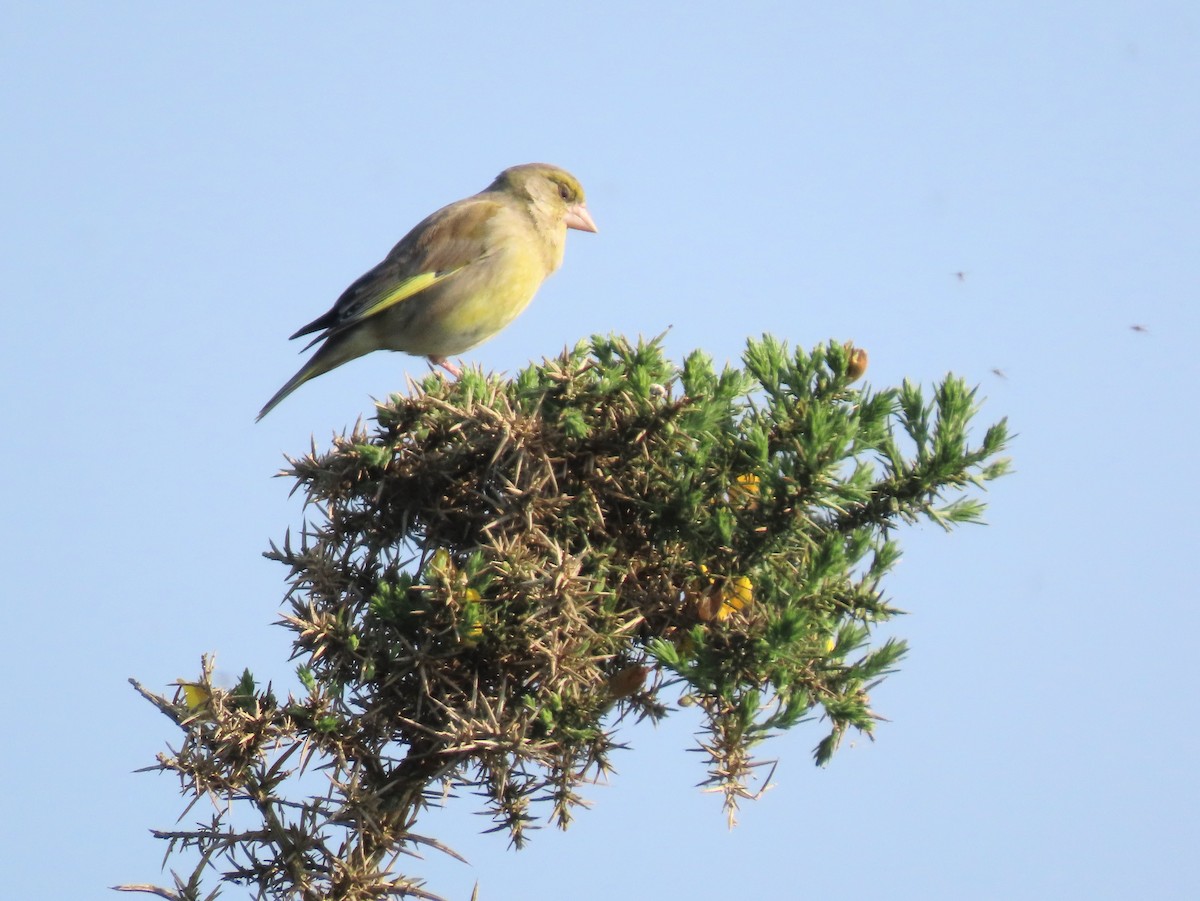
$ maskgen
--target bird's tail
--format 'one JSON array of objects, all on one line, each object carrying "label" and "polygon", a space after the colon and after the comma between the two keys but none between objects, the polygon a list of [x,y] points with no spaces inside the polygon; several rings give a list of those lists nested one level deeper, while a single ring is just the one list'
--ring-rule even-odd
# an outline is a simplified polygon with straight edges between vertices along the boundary
[{"label": "bird's tail", "polygon": [[303,367],[277,391],[258,413],[256,423],[264,417],[286,397],[304,383],[372,350],[376,346],[356,340],[354,333],[332,335]]},{"label": "bird's tail", "polygon": [[257,414],[255,422],[259,421],[264,417],[286,397],[302,384],[320,373],[314,370],[310,361],[276,392]]}]

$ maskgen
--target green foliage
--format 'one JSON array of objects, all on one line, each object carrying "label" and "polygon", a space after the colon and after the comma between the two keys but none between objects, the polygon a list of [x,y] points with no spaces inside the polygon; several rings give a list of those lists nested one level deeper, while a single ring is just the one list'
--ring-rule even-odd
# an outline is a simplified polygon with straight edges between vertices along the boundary
[{"label": "green foliage", "polygon": [[[972,443],[975,391],[947,376],[928,401],[914,384],[878,391],[851,387],[863,364],[852,349],[831,342],[805,353],[766,337],[748,343],[743,367],[718,370],[698,351],[677,368],[663,357],[658,343],[599,337],[507,381],[470,370],[454,383],[432,374],[412,396],[394,396],[378,407],[377,425],[335,439],[330,450],[293,460],[287,473],[306,494],[310,513],[299,547],[289,539],[267,555],[289,567],[290,628],[306,695],[279,706],[266,692],[213,693],[201,711],[158,697],[187,733],[184,749],[160,765],[179,774],[186,792],[244,800],[263,815],[264,829],[234,834],[221,825],[162,836],[228,862],[223,878],[254,883],[264,895],[345,898],[421,892],[414,880],[388,875],[396,854],[415,843],[437,844],[410,831],[417,813],[444,785],[478,792],[498,828],[520,845],[540,803],[562,827],[569,823],[581,783],[610,768],[614,726],[626,716],[660,719],[680,703],[700,709],[709,786],[723,794],[730,816],[753,782],[756,746],[773,734],[819,716],[828,725],[814,752],[817,764],[828,763],[849,728],[871,734],[878,719],[868,694],[906,652],[902,640],[871,646],[871,627],[899,612],[885,600],[881,581],[900,556],[893,527],[925,516],[944,527],[980,520],[983,503],[960,492],[1005,473],[1003,421]],[[277,793],[290,769],[315,758],[330,779],[325,796],[292,802]]]}]

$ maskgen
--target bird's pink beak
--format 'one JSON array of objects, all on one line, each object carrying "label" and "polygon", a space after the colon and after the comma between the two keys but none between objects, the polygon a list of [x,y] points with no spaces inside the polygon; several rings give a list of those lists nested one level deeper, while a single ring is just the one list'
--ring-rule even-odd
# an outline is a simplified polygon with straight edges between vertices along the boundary
[{"label": "bird's pink beak", "polygon": [[570,228],[595,233],[599,231],[586,207],[582,202],[574,205],[568,209],[564,220],[568,228]]}]

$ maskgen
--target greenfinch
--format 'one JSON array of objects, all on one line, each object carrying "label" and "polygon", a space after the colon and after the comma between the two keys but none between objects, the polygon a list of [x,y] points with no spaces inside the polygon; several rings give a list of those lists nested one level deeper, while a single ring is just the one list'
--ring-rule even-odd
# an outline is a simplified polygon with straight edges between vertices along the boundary
[{"label": "greenfinch", "polygon": [[567,228],[597,232],[580,183],[568,172],[548,164],[532,163],[505,169],[483,192],[448,205],[423,220],[396,244],[384,260],[348,287],[329,311],[297,331],[291,339],[320,332],[304,349],[321,344],[314,356],[263,406],[256,419],[260,420],[299,385],[364,354],[383,349],[422,355],[457,377],[459,370],[446,359],[478,345],[501,331],[528,305],[545,278],[561,266]]}]

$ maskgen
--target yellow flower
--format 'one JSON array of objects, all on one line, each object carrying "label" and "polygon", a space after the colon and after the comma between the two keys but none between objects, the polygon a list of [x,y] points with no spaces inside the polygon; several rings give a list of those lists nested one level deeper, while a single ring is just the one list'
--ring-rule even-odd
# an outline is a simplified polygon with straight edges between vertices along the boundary
[{"label": "yellow flower", "polygon": [[734,613],[742,610],[753,602],[753,583],[747,576],[739,576],[726,581],[721,590],[721,604],[716,613],[717,620],[724,620]]},{"label": "yellow flower", "polygon": [[685,590],[684,599],[695,606],[697,616],[703,621],[724,620],[734,613],[742,610],[753,602],[753,583],[748,576],[739,576],[731,578],[721,578],[708,575],[708,567],[701,564],[699,569],[704,581],[698,586]]},{"label": "yellow flower", "polygon": [[751,509],[757,507],[760,490],[760,480],[758,476],[752,473],[743,473],[736,477],[735,484],[730,487],[728,497],[730,502]]},{"label": "yellow flower", "polygon": [[211,692],[203,683],[179,680],[178,684],[182,692],[184,702],[190,711],[195,711],[207,705],[211,699]]},{"label": "yellow flower", "polygon": [[759,485],[760,481],[757,475],[750,473],[738,475],[736,481],[740,489],[745,493],[751,495],[757,495],[759,492]]}]

